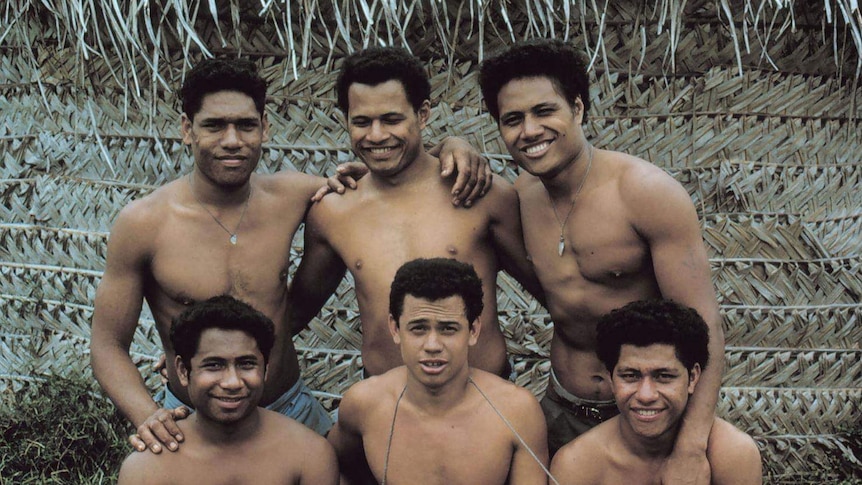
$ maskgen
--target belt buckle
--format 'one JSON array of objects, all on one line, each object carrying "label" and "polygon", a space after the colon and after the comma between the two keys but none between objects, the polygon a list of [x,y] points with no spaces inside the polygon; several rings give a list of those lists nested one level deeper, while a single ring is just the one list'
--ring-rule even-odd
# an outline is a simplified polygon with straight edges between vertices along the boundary
[{"label": "belt buckle", "polygon": [[601,422],[603,421],[603,416],[601,410],[595,407],[587,406],[583,406],[582,409],[587,417],[594,420]]}]

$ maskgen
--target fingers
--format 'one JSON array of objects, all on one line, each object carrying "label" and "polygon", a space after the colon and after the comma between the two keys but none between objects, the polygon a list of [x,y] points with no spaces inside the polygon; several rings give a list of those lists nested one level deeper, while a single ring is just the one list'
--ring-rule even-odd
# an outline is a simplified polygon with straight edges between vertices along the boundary
[{"label": "fingers", "polygon": [[130,437],[129,441],[136,450],[141,451],[148,449],[152,452],[158,454],[166,447],[169,451],[176,451],[184,438],[174,419],[182,419],[188,416],[189,410],[185,407],[181,407],[174,410],[159,409],[142,424],[137,429],[137,434]]},{"label": "fingers", "polygon": [[440,157],[441,169],[441,176],[445,178],[452,174],[456,167],[454,159],[451,155],[447,154]]},{"label": "fingers", "polygon": [[314,203],[319,202],[326,195],[332,190],[329,185],[325,185],[317,190],[310,200]]}]

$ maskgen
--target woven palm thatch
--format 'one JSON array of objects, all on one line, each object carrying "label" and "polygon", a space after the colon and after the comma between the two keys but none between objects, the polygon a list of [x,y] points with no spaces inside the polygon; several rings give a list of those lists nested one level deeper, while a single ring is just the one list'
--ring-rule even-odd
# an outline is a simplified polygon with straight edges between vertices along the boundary
[{"label": "woven palm thatch", "polygon": [[[332,88],[339,62],[348,52],[377,43],[403,45],[426,61],[432,82],[433,111],[425,141],[459,133],[485,153],[495,171],[511,181],[517,174],[476,89],[477,62],[495,49],[519,38],[554,36],[583,48],[591,60],[593,110],[586,131],[595,145],[638,155],[669,171],[688,191],[698,209],[724,322],[727,345],[725,378],[717,412],[757,438],[771,483],[815,482],[862,471],[858,455],[838,430],[859,423],[862,374],[862,240],[860,174],[862,94],[862,13],[854,0],[812,2],[755,0],[562,1],[408,0],[397,2],[319,0],[254,2],[43,0],[10,0],[0,10],[0,111],[0,368],[0,389],[15,391],[24,382],[51,374],[88,373],[89,324],[111,224],[120,207],[188,171],[192,161],[178,136],[175,90],[190,66],[205,56],[243,54],[255,59],[270,84],[267,108],[272,130],[259,171],[291,169],[322,175],[352,157]],[[326,406],[335,407],[342,392],[361,376],[359,319],[350,278],[296,342],[306,379]],[[541,396],[547,383],[547,355],[553,327],[548,314],[505,274],[498,281],[499,317],[516,363],[517,382]],[[160,351],[150,312],[144,310],[131,353],[151,387],[158,384],[151,368]],[[293,245],[293,270],[301,255],[301,232]]]}]

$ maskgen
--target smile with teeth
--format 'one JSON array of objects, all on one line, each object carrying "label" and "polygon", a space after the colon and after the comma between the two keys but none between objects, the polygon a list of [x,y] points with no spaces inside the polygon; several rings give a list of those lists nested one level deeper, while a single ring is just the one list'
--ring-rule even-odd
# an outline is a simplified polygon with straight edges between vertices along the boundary
[{"label": "smile with teeth", "polygon": [[379,155],[381,154],[385,154],[397,148],[396,146],[391,146],[393,147],[370,147],[366,149],[373,154]]},{"label": "smile with teeth", "polygon": [[660,412],[660,410],[650,409],[637,409],[639,410],[635,410],[635,413],[640,416],[649,417],[658,415]]},{"label": "smile with teeth", "polygon": [[229,397],[223,396],[221,397],[215,397],[217,400],[229,403],[234,403],[239,402],[245,399],[245,396]]},{"label": "smile with teeth", "polygon": [[545,141],[543,142],[526,148],[522,150],[528,154],[534,154],[540,152],[548,147],[552,143],[549,141]]}]

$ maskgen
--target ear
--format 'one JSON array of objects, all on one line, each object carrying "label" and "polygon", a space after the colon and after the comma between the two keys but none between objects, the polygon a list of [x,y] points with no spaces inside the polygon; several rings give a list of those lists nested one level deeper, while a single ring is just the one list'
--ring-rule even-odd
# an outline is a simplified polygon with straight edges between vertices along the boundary
[{"label": "ear", "polygon": [[184,112],[181,116],[181,129],[182,139],[183,143],[187,145],[191,145],[193,141],[192,124],[192,120]]},{"label": "ear", "polygon": [[469,329],[470,334],[468,342],[468,345],[471,346],[475,345],[478,341],[478,338],[481,331],[481,318],[477,317],[472,323]]},{"label": "ear", "polygon": [[185,365],[181,357],[178,354],[175,358],[175,365],[177,372],[181,385],[185,386],[189,386],[189,369]]},{"label": "ear", "polygon": [[424,100],[421,105],[417,111],[417,115],[419,119],[420,128],[423,129],[426,127],[428,119],[430,118],[430,112],[431,108],[429,100]]},{"label": "ear", "polygon": [[395,344],[400,346],[401,341],[399,332],[398,323],[390,313],[388,323],[389,330]]},{"label": "ear", "polygon": [[262,120],[263,134],[262,141],[265,142],[269,141],[269,130],[270,126],[269,125],[267,113],[266,114],[265,110],[262,116]]},{"label": "ear", "polygon": [[583,120],[585,109],[582,101],[579,95],[575,100],[572,106],[574,113],[575,120],[576,124],[580,126],[583,122]]},{"label": "ear", "polygon": [[689,378],[688,393],[689,395],[693,394],[696,386],[699,380],[701,373],[701,368],[699,363],[695,363],[693,367],[689,373]]}]

